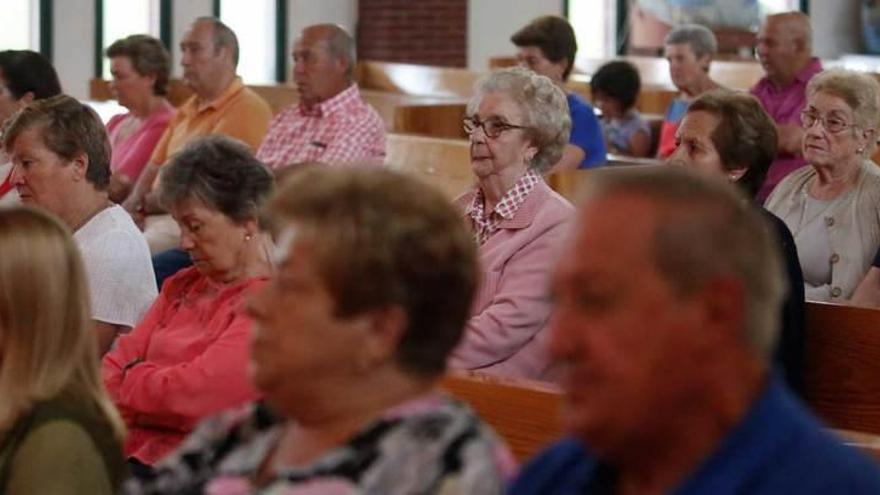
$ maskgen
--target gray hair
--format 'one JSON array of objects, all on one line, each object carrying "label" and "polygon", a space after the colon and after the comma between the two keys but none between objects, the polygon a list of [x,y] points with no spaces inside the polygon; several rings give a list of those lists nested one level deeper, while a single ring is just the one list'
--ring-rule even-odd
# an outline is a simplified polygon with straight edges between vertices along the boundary
[{"label": "gray hair", "polygon": [[330,36],[326,40],[329,53],[334,57],[341,58],[347,62],[346,75],[349,80],[352,80],[354,76],[354,70],[357,61],[356,54],[356,46],[354,38],[341,26],[333,24],[328,24],[327,26],[330,32]]},{"label": "gray hair", "polygon": [[700,290],[717,277],[732,276],[742,283],[745,290],[746,320],[743,336],[744,344],[759,357],[770,362],[778,338],[780,309],[785,292],[785,278],[778,240],[772,226],[734,185],[678,167],[640,167],[634,169],[599,170],[590,179],[585,190],[587,201],[619,195],[631,195],[651,201],[663,220],[657,222],[654,228],[652,249],[655,264],[659,272],[679,295],[688,295]]},{"label": "gray hair", "polygon": [[222,47],[228,48],[232,51],[233,59],[233,66],[237,67],[239,59],[239,44],[235,32],[226,24],[217,18],[209,16],[197,17],[193,24],[202,22],[209,23],[212,27],[213,41],[215,52]]},{"label": "gray hair", "polygon": [[689,44],[696,58],[700,58],[705,55],[714,56],[717,52],[717,41],[715,35],[710,29],[698,24],[683,24],[672,29],[667,35],[664,42],[665,45]]},{"label": "gray hair", "polygon": [[210,135],[191,142],[172,158],[162,170],[159,193],[159,201],[167,210],[185,200],[195,198],[237,222],[259,219],[260,210],[273,189],[273,178],[271,172],[255,158],[250,148],[240,141],[221,135]]},{"label": "gray hair", "polygon": [[[843,69],[828,69],[814,76],[808,83],[806,93],[809,99],[818,92],[825,92],[844,100],[853,111],[856,124],[863,129],[876,129],[880,120],[880,84],[874,77],[858,71]],[[877,146],[876,139],[871,139],[866,151],[869,157]]]},{"label": "gray hair", "polygon": [[528,167],[540,173],[546,172],[561,158],[564,146],[568,141],[572,125],[566,94],[548,78],[523,67],[514,67],[495,71],[483,77],[476,83],[473,96],[469,101],[467,107],[467,115],[473,115],[485,95],[491,93],[504,93],[519,105],[524,121],[521,125],[528,127],[527,134],[538,150]]}]

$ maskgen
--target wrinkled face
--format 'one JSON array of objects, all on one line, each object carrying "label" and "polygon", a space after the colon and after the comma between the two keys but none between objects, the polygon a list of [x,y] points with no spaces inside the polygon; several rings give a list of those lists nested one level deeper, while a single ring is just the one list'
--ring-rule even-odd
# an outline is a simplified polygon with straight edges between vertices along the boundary
[{"label": "wrinkled face", "polygon": [[558,62],[553,62],[548,59],[540,48],[535,46],[518,47],[517,59],[520,65],[530,69],[539,75],[543,75],[549,78],[555,82],[562,82],[567,64],[567,60],[562,60]]},{"label": "wrinkled face", "polygon": [[617,194],[587,202],[583,207],[578,229],[566,249],[554,279],[556,305],[551,328],[550,349],[552,357],[566,365],[562,383],[566,396],[564,421],[571,432],[588,442],[600,454],[638,443],[639,435],[662,430],[677,407],[688,400],[688,388],[700,360],[694,358],[705,354],[700,299],[678,294],[656,267],[651,254],[654,226],[662,220],[654,203],[632,195]]},{"label": "wrinkled face", "polygon": [[226,69],[228,56],[226,48],[217,49],[214,44],[213,35],[213,26],[206,22],[195,22],[184,36],[180,44],[181,54],[181,65],[183,69],[183,81],[197,93],[199,93],[212,86],[217,80],[222,78]]},{"label": "wrinkled face", "polygon": [[0,123],[4,122],[14,113],[24,105],[24,102],[20,99],[16,99],[7,86],[7,82],[0,69]]},{"label": "wrinkled face", "polygon": [[666,160],[669,164],[682,166],[712,175],[727,174],[719,154],[712,139],[712,134],[720,122],[716,115],[703,111],[694,111],[686,114],[680,124],[676,134],[676,151]]},{"label": "wrinkled face", "polygon": [[346,70],[347,66],[345,59],[332,56],[329,49],[326,35],[320,29],[306,29],[296,42],[292,53],[293,63],[293,79],[296,85],[301,101],[308,106],[322,102],[336,95],[347,86]]},{"label": "wrinkled face", "polygon": [[222,282],[227,280],[231,274],[237,274],[243,265],[246,243],[258,241],[248,238],[249,232],[247,226],[236,222],[214,208],[195,198],[187,198],[171,208],[171,213],[181,230],[180,248],[187,251],[197,269],[203,274],[215,280]]},{"label": "wrinkled face", "polygon": [[[482,128],[477,128],[470,136],[470,153],[472,168],[477,177],[481,179],[503,172],[515,175],[520,172],[525,173],[531,160],[538,151],[526,134],[526,130],[511,128],[504,130],[497,138],[489,138]],[[505,93],[493,92],[484,95],[473,117],[483,122],[495,119],[503,124],[524,125],[524,119],[520,106]]]},{"label": "wrinkled face", "polygon": [[12,184],[17,190],[23,203],[39,206],[64,219],[73,202],[72,198],[75,194],[76,182],[84,181],[87,162],[84,154],[82,158],[71,161],[66,160],[49,149],[44,142],[42,128],[32,127],[23,131],[11,145],[10,156],[13,166],[11,177]]},{"label": "wrinkled face", "polygon": [[622,117],[624,113],[623,106],[619,100],[601,91],[597,90],[592,92],[592,97],[595,107],[601,111],[603,120],[609,120]]},{"label": "wrinkled face", "polygon": [[130,57],[124,56],[111,57],[111,71],[112,79],[110,87],[120,105],[129,108],[135,103],[143,101],[153,94],[153,85],[156,79],[154,75],[140,75],[135,69]]},{"label": "wrinkled face", "polygon": [[361,316],[342,318],[335,315],[336,303],[318,271],[315,252],[321,244],[299,234],[294,224],[281,234],[277,245],[276,262],[277,269],[265,286],[253,294],[247,305],[248,312],[255,323],[251,339],[251,378],[256,387],[265,393],[270,400],[281,396],[287,402],[302,398],[312,397],[316,394],[324,395],[341,383],[354,378],[358,371],[354,365],[358,351],[363,347],[367,326]]},{"label": "wrinkled face", "polygon": [[669,64],[670,77],[675,86],[681,90],[691,87],[704,76],[710,62],[710,58],[708,55],[698,58],[689,44],[683,43],[681,44],[669,44],[664,47],[665,57]]},{"label": "wrinkled face", "polygon": [[[855,119],[854,112],[844,100],[827,92],[820,91],[809,96],[804,112],[819,117],[813,125],[806,127],[802,147],[803,156],[808,163],[814,166],[826,166],[833,167],[838,164],[850,162],[859,154],[858,150],[865,147],[868,141],[865,131],[855,125]],[[828,131],[820,121],[835,122],[839,125],[843,124],[844,128],[839,132],[833,133]]]},{"label": "wrinkled face", "polygon": [[798,47],[796,41],[790,34],[785,32],[783,23],[770,17],[767,22],[761,27],[756,39],[756,52],[761,65],[767,76],[772,80],[793,76],[794,66],[797,61]]}]

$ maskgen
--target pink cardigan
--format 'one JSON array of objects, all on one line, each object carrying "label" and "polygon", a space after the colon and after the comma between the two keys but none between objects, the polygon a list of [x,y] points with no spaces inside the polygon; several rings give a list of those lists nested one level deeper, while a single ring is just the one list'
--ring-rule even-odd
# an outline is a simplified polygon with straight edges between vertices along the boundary
[{"label": "pink cardigan", "polygon": [[[542,181],[532,191],[512,219],[503,221],[499,230],[479,248],[482,278],[462,340],[449,359],[450,368],[476,370],[496,375],[539,380],[552,380],[554,375],[546,347],[547,329],[552,306],[549,294],[549,285],[557,254],[574,213],[572,205]],[[456,199],[456,204],[464,211],[474,198],[475,190]]]}]

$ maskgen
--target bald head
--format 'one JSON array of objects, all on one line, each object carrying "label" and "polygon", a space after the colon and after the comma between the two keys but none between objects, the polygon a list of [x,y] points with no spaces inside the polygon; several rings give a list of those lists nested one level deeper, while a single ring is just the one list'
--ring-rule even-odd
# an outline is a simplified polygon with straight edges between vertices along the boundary
[{"label": "bald head", "polygon": [[784,86],[790,84],[812,61],[812,31],[809,18],[801,12],[786,12],[781,14],[769,15],[758,33],[756,50],[758,57],[768,78],[778,86]]},{"label": "bald head", "polygon": [[346,73],[349,80],[353,79],[354,67],[356,63],[356,52],[354,39],[345,29],[338,25],[326,23],[328,24],[318,24],[307,27],[302,31],[301,39],[309,38],[317,42],[326,44],[326,48],[332,57],[343,59],[347,65]]}]

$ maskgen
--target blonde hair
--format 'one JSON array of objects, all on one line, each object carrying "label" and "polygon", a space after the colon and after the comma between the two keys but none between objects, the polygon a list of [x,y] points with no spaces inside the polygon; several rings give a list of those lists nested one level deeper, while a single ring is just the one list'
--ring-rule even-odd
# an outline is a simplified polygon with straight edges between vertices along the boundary
[{"label": "blonde hair", "polygon": [[58,220],[44,212],[25,207],[0,208],[0,336],[0,436],[8,432],[20,417],[28,413],[35,403],[53,398],[64,393],[91,400],[104,416],[119,441],[124,437],[124,424],[102,385],[99,372],[99,361],[95,331],[91,317],[85,274],[79,252],[68,229]]}]

